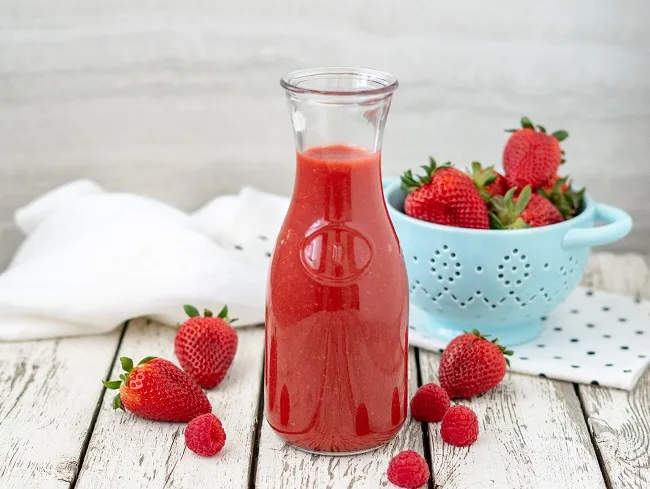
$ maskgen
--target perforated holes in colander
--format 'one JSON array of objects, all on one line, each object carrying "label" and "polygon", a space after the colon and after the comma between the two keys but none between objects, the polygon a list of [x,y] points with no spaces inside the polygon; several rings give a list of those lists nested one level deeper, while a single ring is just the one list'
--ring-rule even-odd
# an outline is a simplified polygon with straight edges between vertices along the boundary
[{"label": "perforated holes in colander", "polygon": [[438,282],[452,284],[461,277],[461,270],[462,266],[458,260],[457,253],[451,251],[449,246],[445,244],[438,249],[434,249],[433,256],[429,259],[431,265],[430,269],[431,273],[435,276]]}]

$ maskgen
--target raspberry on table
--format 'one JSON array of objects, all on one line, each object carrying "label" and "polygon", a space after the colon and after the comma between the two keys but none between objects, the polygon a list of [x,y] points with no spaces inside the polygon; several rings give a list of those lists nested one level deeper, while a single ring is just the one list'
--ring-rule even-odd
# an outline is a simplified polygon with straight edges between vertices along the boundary
[{"label": "raspberry on table", "polygon": [[437,422],[441,421],[444,415],[449,408],[450,404],[450,398],[446,391],[441,387],[434,383],[428,383],[419,388],[412,399],[410,404],[411,414],[416,421],[427,422]]},{"label": "raspberry on table", "polygon": [[430,475],[429,468],[425,459],[419,454],[412,450],[406,450],[393,457],[389,463],[387,474],[389,481],[393,484],[401,488],[414,489],[419,488],[428,482]]},{"label": "raspberry on table", "polygon": [[443,417],[440,431],[443,441],[458,447],[463,447],[471,445],[477,440],[479,429],[477,416],[469,407],[461,405],[457,405],[449,408]]},{"label": "raspberry on table", "polygon": [[184,432],[186,446],[192,451],[202,456],[212,456],[218,453],[224,447],[226,440],[226,434],[219,419],[212,413],[201,415],[191,420],[188,424]]}]

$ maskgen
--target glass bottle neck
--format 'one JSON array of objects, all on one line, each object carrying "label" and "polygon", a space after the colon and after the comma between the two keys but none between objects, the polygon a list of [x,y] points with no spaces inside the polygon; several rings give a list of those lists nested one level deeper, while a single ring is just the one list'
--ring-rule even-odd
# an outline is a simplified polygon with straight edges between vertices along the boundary
[{"label": "glass bottle neck", "polygon": [[381,181],[380,159],[383,133],[393,94],[398,85],[396,78],[387,73],[369,69],[332,67],[301,70],[289,74],[282,78],[281,83],[286,92],[297,151],[297,172],[293,200],[294,209],[316,219],[344,222],[361,220],[373,224],[381,208],[386,212]]},{"label": "glass bottle neck", "polygon": [[297,153],[297,162],[296,179],[293,197],[294,205],[309,206],[322,215],[319,217],[331,222],[346,222],[359,218],[362,213],[367,217],[375,213],[384,206],[381,181],[380,152],[372,152],[354,146],[342,145],[331,145],[306,149],[306,151]]}]

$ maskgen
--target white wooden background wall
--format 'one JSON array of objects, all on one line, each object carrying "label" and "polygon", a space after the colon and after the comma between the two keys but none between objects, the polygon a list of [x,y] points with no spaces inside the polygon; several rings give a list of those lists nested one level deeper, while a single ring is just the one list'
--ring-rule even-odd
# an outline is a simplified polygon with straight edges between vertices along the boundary
[{"label": "white wooden background wall", "polygon": [[523,113],[551,128],[567,128],[572,134],[566,145],[568,166],[576,181],[587,186],[595,198],[629,209],[636,221],[635,231],[618,249],[650,251],[650,206],[645,198],[650,182],[650,5],[647,0],[549,0],[542,2],[464,0],[378,1],[228,0],[3,0],[0,4],[0,239],[18,242],[20,237],[11,224],[12,210],[52,186],[83,175],[97,180],[110,189],[141,192],[190,209],[217,193],[232,191],[245,183],[289,194],[293,175],[293,148],[286,108],[277,78],[288,70],[316,65],[361,65],[392,71],[401,80],[387,128],[384,163],[388,175],[425,162],[429,154],[465,165],[473,159],[497,163],[506,137],[501,128],[513,126]]}]

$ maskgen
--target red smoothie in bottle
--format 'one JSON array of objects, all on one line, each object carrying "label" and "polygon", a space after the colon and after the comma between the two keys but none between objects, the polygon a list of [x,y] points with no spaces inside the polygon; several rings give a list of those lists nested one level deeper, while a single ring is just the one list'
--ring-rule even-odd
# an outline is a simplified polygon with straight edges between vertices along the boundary
[{"label": "red smoothie in bottle", "polygon": [[292,201],[277,241],[270,269],[266,309],[266,369],[265,373],[266,417],[272,428],[289,443],[317,452],[355,452],[374,448],[387,442],[397,433],[407,416],[408,326],[408,288],[405,268],[396,234],[388,217],[381,186],[380,153],[345,144],[309,148],[297,154],[297,175]]}]

